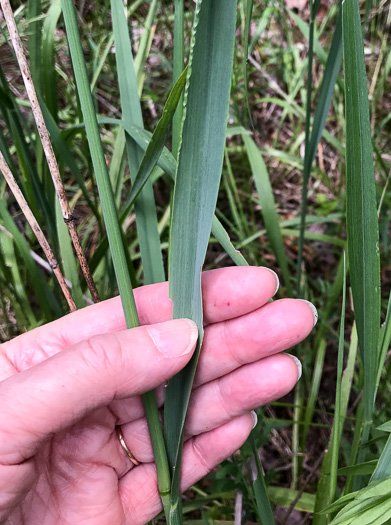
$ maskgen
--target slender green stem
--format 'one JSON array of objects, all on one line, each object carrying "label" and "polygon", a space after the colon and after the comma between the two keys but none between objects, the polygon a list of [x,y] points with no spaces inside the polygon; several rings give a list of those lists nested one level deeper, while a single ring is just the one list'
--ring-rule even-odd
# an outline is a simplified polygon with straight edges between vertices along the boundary
[{"label": "slender green stem", "polygon": [[314,48],[314,31],[316,10],[315,9],[313,0],[310,0],[310,15],[309,38],[308,65],[307,88],[306,109],[305,132],[305,151],[303,175],[302,195],[301,204],[301,215],[300,232],[297,265],[297,295],[300,296],[302,291],[301,280],[303,255],[304,237],[306,218],[308,183],[311,169],[312,162],[309,164],[309,149],[311,133],[310,126],[311,126],[312,76],[312,71]]}]

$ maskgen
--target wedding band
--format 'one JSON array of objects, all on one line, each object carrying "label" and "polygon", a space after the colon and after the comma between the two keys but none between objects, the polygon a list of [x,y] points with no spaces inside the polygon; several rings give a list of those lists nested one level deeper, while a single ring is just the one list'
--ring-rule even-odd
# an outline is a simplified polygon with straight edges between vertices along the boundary
[{"label": "wedding band", "polygon": [[120,443],[122,447],[126,453],[131,462],[136,466],[140,464],[130,451],[124,439],[121,428],[122,427],[118,426],[116,428],[117,435]]}]

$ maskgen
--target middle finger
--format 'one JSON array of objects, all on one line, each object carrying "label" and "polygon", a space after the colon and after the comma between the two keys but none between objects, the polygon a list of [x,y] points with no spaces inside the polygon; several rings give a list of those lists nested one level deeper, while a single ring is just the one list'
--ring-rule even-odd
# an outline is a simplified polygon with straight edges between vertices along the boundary
[{"label": "middle finger", "polygon": [[[295,299],[282,299],[268,304],[251,313],[238,318],[208,326],[205,330],[205,334],[194,385],[196,387],[221,377],[246,364],[255,362],[266,357],[288,349],[304,339],[311,331],[315,322],[314,307],[310,306],[307,302]],[[131,402],[124,400],[116,401],[112,404],[111,408],[118,418],[120,424],[128,423],[144,416],[144,411],[141,398],[133,398]],[[156,393],[159,407],[163,405],[164,397],[164,385]]]}]

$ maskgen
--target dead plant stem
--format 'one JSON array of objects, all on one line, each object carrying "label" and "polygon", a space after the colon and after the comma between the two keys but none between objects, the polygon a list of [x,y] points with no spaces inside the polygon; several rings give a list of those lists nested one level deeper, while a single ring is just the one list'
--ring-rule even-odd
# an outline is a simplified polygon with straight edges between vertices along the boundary
[{"label": "dead plant stem", "polygon": [[67,226],[84,276],[94,302],[99,302],[99,296],[84,253],[76,228],[73,216],[68,202],[58,166],[50,140],[49,135],[38,100],[36,91],[32,79],[30,70],[13,14],[9,0],[0,0],[1,5],[21,72],[39,134],[60,205],[64,220]]},{"label": "dead plant stem", "polygon": [[71,311],[75,311],[77,309],[58,264],[47,240],[38,223],[27,202],[1,152],[0,153],[0,169],[8,185],[20,207],[25,217],[32,229],[57,279]]}]

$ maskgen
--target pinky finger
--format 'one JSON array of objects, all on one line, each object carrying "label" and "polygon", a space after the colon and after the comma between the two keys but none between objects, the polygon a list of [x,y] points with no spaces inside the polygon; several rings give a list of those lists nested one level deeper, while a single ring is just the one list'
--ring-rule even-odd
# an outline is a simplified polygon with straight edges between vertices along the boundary
[{"label": "pinky finger", "polygon": [[[192,438],[185,443],[183,454],[181,490],[184,491],[208,473],[216,466],[241,447],[251,432],[254,421],[251,413],[236,418],[213,430]],[[153,463],[148,463],[133,469],[119,481],[119,492],[122,502],[127,525],[143,525],[156,516],[162,509],[160,497],[158,492],[156,470]]]}]

